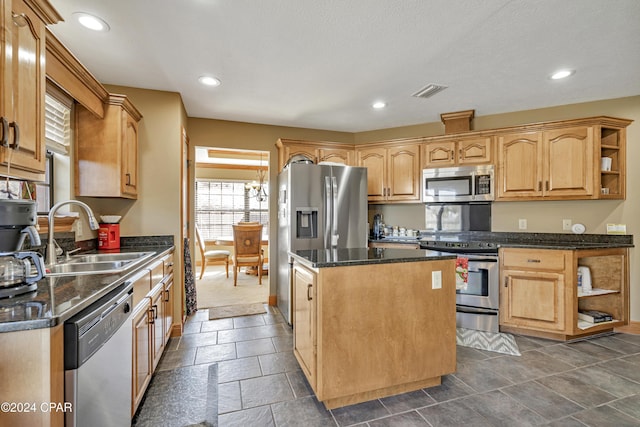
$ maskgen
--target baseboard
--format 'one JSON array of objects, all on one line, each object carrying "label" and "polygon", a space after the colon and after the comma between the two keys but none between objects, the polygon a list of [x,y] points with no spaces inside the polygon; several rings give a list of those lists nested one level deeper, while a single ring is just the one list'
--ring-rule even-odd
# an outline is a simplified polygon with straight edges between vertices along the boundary
[{"label": "baseboard", "polygon": [[615,332],[626,333],[640,335],[640,322],[629,322],[629,324],[624,326],[618,327],[617,326],[614,330]]},{"label": "baseboard", "polygon": [[171,330],[170,336],[173,337],[178,337],[182,336],[183,332],[183,329],[182,324],[173,324]]},{"label": "baseboard", "polygon": [[268,305],[271,306],[276,306],[277,304],[277,295],[269,295],[268,301]]}]

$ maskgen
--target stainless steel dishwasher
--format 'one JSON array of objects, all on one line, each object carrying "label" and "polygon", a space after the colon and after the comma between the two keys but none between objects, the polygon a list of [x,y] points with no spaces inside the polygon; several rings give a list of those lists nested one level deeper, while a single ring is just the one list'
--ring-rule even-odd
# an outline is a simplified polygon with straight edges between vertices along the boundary
[{"label": "stainless steel dishwasher", "polygon": [[131,315],[133,287],[131,283],[127,282],[112,291],[64,323],[65,401],[72,403],[72,411],[66,414],[65,423],[66,427],[104,426],[115,427],[131,425],[132,337]]}]

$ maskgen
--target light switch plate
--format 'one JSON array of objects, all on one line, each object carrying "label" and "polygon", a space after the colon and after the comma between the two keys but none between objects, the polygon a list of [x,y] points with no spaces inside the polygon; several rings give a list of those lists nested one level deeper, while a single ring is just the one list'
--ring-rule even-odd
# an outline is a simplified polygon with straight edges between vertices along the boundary
[{"label": "light switch plate", "polygon": [[571,231],[572,229],[572,220],[570,219],[563,219],[562,225],[562,229],[565,231]]},{"label": "light switch plate", "polygon": [[527,220],[525,219],[519,219],[518,226],[520,230],[526,230],[527,228]]},{"label": "light switch plate", "polygon": [[441,289],[442,287],[442,272],[438,270],[439,271],[432,271],[432,289]]}]

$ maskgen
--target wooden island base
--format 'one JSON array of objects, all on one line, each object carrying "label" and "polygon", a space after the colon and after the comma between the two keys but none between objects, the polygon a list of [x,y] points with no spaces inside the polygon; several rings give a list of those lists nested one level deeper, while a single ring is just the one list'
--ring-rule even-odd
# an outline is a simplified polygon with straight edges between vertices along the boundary
[{"label": "wooden island base", "polygon": [[[363,402],[382,397],[439,385],[441,376],[455,371],[456,360],[455,287],[455,259],[425,259],[423,254],[422,261],[356,265],[348,266],[314,267],[294,259],[294,353],[318,399],[329,409]],[[440,288],[432,283],[432,272],[442,277]]]}]

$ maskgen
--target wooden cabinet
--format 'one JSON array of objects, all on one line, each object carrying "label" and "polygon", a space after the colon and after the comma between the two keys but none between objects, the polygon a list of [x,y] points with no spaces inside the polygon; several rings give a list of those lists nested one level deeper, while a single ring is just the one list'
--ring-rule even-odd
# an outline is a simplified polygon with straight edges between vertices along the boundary
[{"label": "wooden cabinet", "polygon": [[3,0],[0,11],[2,37],[0,41],[0,79],[1,83],[0,98],[0,174],[25,179],[40,181],[44,180],[46,153],[44,130],[45,70],[46,25],[57,22],[62,19],[46,0]]},{"label": "wooden cabinet", "polygon": [[[500,252],[501,280],[500,295],[500,327],[501,331],[565,340],[610,330],[628,323],[629,315],[628,252],[627,248],[614,248],[579,250],[536,250],[520,248],[502,248]],[[595,310],[606,312],[613,316],[614,320],[605,324],[587,325],[578,322],[578,311]],[[577,266],[588,266],[591,272],[593,291],[586,293],[580,292],[577,286]]]},{"label": "wooden cabinet", "polygon": [[420,178],[421,172],[419,159],[420,145],[416,140],[416,143],[395,144],[391,145],[359,146],[356,150],[357,165],[367,167],[368,187],[368,200],[373,203],[394,202],[420,202]]},{"label": "wooden cabinet", "polygon": [[163,300],[164,340],[165,346],[171,335],[174,317],[173,313],[174,307],[174,282],[173,267],[174,263],[173,259],[174,255],[172,251],[170,254],[163,257],[164,275],[164,295]]},{"label": "wooden cabinet", "polygon": [[[597,150],[596,155],[601,157],[595,159],[596,164],[597,176],[599,180],[596,184],[596,191],[600,192],[599,199],[625,199],[626,195],[626,128],[619,123],[606,123],[596,127],[596,135],[599,136],[599,150]],[[606,171],[602,166],[601,158],[609,158],[611,165]]]},{"label": "wooden cabinet", "polygon": [[132,346],[132,401],[131,414],[133,416],[143,396],[150,381],[152,372],[151,331],[151,319],[150,302],[148,297],[151,287],[151,273],[149,269],[144,269],[132,278],[133,284],[133,302],[132,325],[133,339]]},{"label": "wooden cabinet", "polygon": [[[316,268],[296,260],[293,269],[293,305],[294,354],[317,398],[329,409],[440,384],[441,376],[455,371],[455,259],[420,261]],[[434,272],[441,274],[441,287],[434,286],[430,281]],[[402,286],[393,285],[402,276]]]},{"label": "wooden cabinet", "polygon": [[77,196],[100,197],[115,197],[136,199],[138,194],[138,123],[142,116],[125,95],[110,94],[103,119],[96,117],[93,113],[81,106],[76,107],[75,167],[75,192]]},{"label": "wooden cabinet", "polygon": [[293,270],[293,294],[294,302],[293,320],[294,326],[294,352],[311,386],[315,389],[316,383],[317,348],[316,337],[316,277],[315,273],[301,266],[296,265]]},{"label": "wooden cabinet", "polygon": [[133,284],[133,343],[132,388],[133,392],[131,409],[133,415],[137,409],[145,392],[151,378],[160,360],[171,333],[173,318],[174,291],[173,272],[173,251],[148,266],[132,278]]},{"label": "wooden cabinet", "polygon": [[593,127],[585,126],[544,131],[507,134],[498,136],[497,200],[514,197],[532,199],[539,199],[551,197],[556,199],[589,198],[594,194],[594,163],[593,159],[594,147]]},{"label": "wooden cabinet", "polygon": [[528,328],[545,331],[560,332],[565,331],[565,270],[569,267],[570,255],[563,251],[535,250],[527,249],[504,249],[500,255],[501,272],[502,280],[500,290],[500,325]]},{"label": "wooden cabinet", "polygon": [[422,145],[422,168],[451,167],[466,165],[485,164],[489,164],[493,161],[492,151],[493,153],[492,136],[474,136],[472,137],[459,137],[429,142]]},{"label": "wooden cabinet", "polygon": [[133,341],[132,392],[132,402],[131,415],[134,415],[143,397],[151,378],[152,370],[152,359],[150,338],[151,336],[150,327],[150,319],[151,313],[149,309],[149,303],[147,298],[135,307],[132,315]]},{"label": "wooden cabinet", "polygon": [[278,170],[281,171],[290,158],[296,155],[302,155],[314,161],[314,163],[327,162],[337,163],[354,166],[354,146],[350,144],[331,142],[306,141],[300,140],[279,139],[276,144],[278,151]]}]

